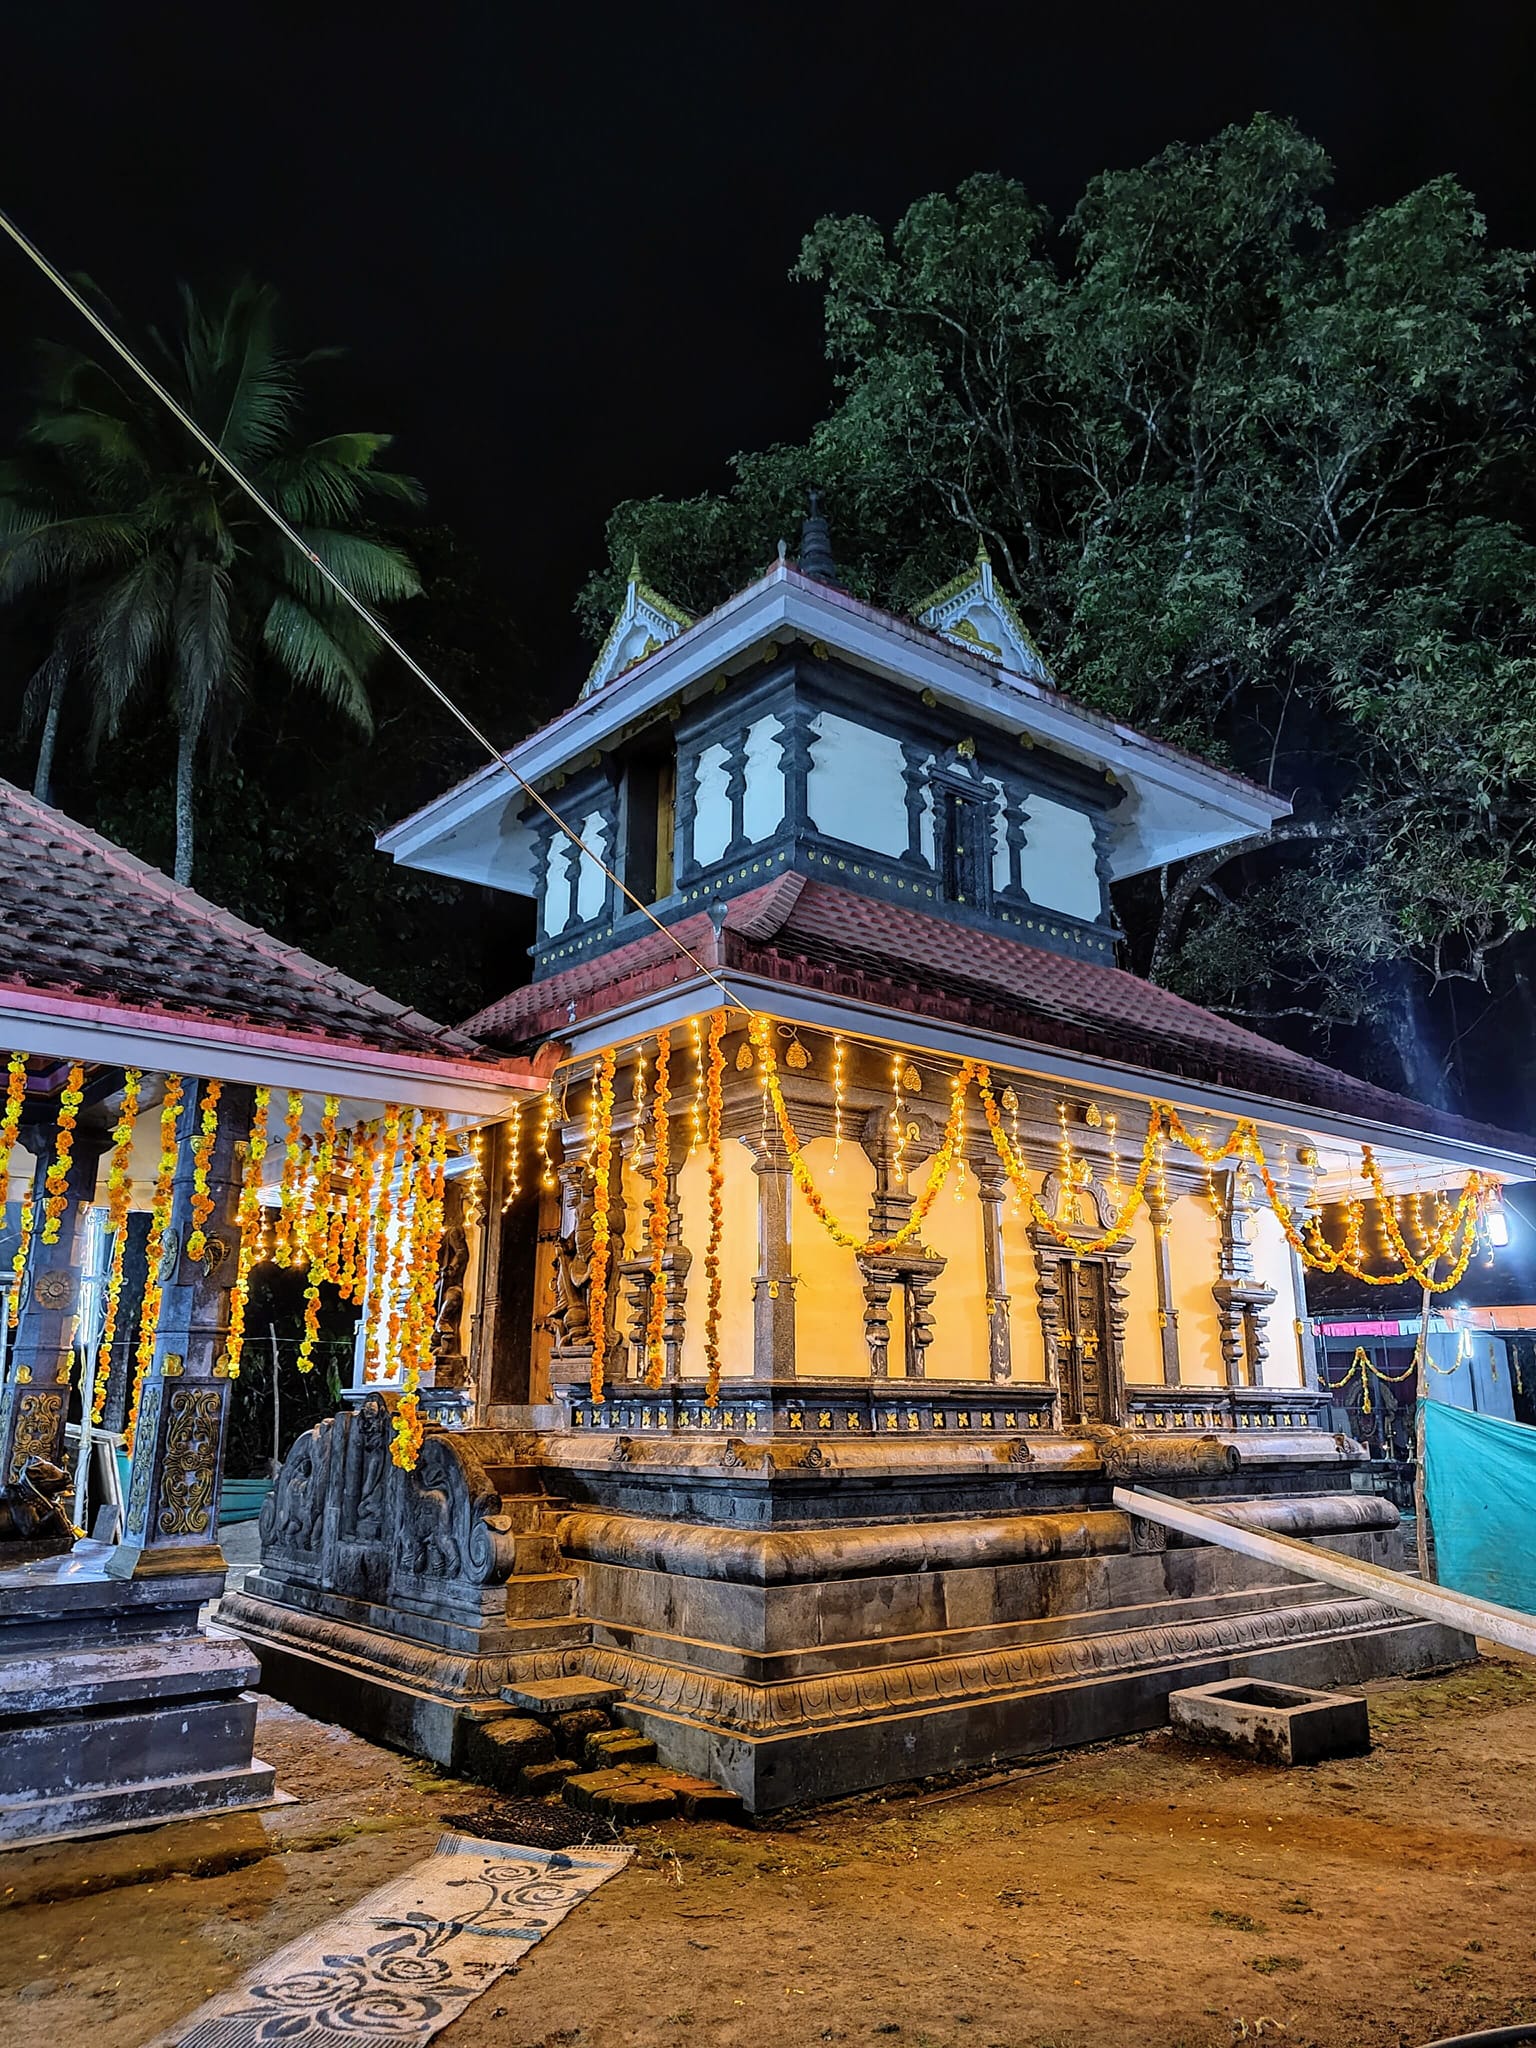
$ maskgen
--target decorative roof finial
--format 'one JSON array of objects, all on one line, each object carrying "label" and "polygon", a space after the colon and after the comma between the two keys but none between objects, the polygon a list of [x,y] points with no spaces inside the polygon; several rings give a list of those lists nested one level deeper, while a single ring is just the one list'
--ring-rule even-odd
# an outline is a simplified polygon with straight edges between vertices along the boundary
[{"label": "decorative roof finial", "polygon": [[828,523],[820,508],[820,492],[813,488],[809,492],[809,512],[802,525],[798,566],[802,574],[835,587],[842,587],[832,550]]},{"label": "decorative roof finial", "polygon": [[630,585],[638,584],[642,580],[640,559],[637,548],[633,553],[632,560],[628,574],[627,581]]}]

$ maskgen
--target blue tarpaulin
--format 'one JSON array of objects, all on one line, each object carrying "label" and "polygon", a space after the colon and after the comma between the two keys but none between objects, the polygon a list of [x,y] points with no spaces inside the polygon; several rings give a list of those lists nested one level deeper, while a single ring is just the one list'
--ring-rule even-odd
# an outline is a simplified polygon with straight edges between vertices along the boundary
[{"label": "blue tarpaulin", "polygon": [[1467,1411],[1433,1399],[1424,1404],[1425,1484],[1440,1583],[1453,1590],[1536,1614],[1536,1428]]}]

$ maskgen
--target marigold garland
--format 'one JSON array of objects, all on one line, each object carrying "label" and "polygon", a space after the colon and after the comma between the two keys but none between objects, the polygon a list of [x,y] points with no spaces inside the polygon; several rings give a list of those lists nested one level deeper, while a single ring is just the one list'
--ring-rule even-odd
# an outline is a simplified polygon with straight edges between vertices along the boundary
[{"label": "marigold garland", "polygon": [[141,1069],[129,1068],[124,1071],[123,1099],[113,1131],[107,1194],[107,1224],[112,1243],[94,1385],[91,1420],[94,1427],[101,1424],[108,1389],[124,1275],[128,1233],[127,1225],[132,1193],[130,1158],[136,1123],[142,1079]]},{"label": "marigold garland", "polygon": [[422,1373],[430,1365],[436,1314],[438,1266],[443,1228],[448,1130],[446,1113],[432,1110],[418,1116],[416,1127],[414,1191],[409,1226],[411,1239],[409,1269],[411,1293],[402,1392],[392,1424],[391,1459],[401,1469],[413,1470],[425,1435],[417,1391]]},{"label": "marigold garland", "polygon": [[23,1284],[31,1248],[35,1222],[35,1174],[28,1181],[22,1198],[19,1222],[18,1242],[12,1258],[12,1284],[8,1300],[7,1319],[9,1328],[13,1330],[18,1326]]},{"label": "marigold garland", "polygon": [[862,1256],[880,1258],[916,1238],[952,1170],[963,1138],[965,1100],[978,1069],[973,1060],[964,1060],[951,1085],[951,1101],[944,1134],[909,1216],[895,1233],[883,1239],[865,1239],[850,1231],[831,1214],[813,1180],[786,1106],[768,1019],[754,1015],[749,1028],[751,1040],[757,1051],[765,1092],[780,1131],[793,1178],[812,1211],[834,1241]]},{"label": "marigold garland", "polygon": [[125,1447],[131,1453],[143,1382],[153,1360],[163,1291],[161,1268],[166,1234],[170,1220],[178,1155],[177,1131],[182,1106],[183,1082],[179,1075],[166,1076],[160,1112],[160,1154],[151,1210],[150,1226],[146,1246],[146,1270],[137,1345],[135,1374],[125,1432]]},{"label": "marigold garland", "polygon": [[[989,1068],[979,1068],[979,1091],[994,1148],[1021,1202],[1026,1206],[1035,1224],[1075,1252],[1091,1255],[1111,1248],[1129,1234],[1131,1223],[1145,1198],[1148,1179],[1156,1162],[1163,1129],[1163,1106],[1153,1103],[1139,1168],[1125,1199],[1112,1223],[1098,1237],[1084,1238],[1069,1221],[1065,1224],[1052,1215],[1028,1184],[1025,1167],[1003,1127],[1002,1112],[992,1088]],[[1061,1170],[1064,1189],[1068,1194],[1077,1184],[1063,1122],[1063,1161]]]},{"label": "marigold garland", "polygon": [[648,1228],[651,1282],[645,1343],[647,1385],[661,1387],[665,1377],[665,1321],[667,1298],[665,1259],[669,1222],[670,1117],[670,1032],[662,1028],[657,1034],[652,1121],[652,1172],[648,1206]]},{"label": "marigold garland", "polygon": [[[375,1298],[381,1301],[386,1299],[395,1178],[397,1173],[402,1111],[398,1104],[386,1104],[377,1162],[379,1197],[373,1218],[373,1230],[368,1262]],[[375,1316],[370,1325],[365,1356],[365,1379],[387,1377],[388,1367],[380,1343],[379,1318]]]},{"label": "marigold garland", "polygon": [[303,1156],[301,1139],[304,1098],[301,1092],[291,1090],[287,1092],[284,1143],[284,1160],[279,1188],[278,1218],[274,1246],[274,1262],[285,1266],[292,1263],[296,1249],[295,1228],[301,1192]]},{"label": "marigold garland", "polygon": [[27,1055],[13,1051],[9,1056],[7,1067],[7,1085],[3,1112],[0,1112],[0,1171],[8,1167],[9,1154],[14,1145],[26,1093],[28,1064]]},{"label": "marigold garland", "polygon": [[84,1069],[81,1063],[73,1063],[70,1068],[60,1099],[53,1158],[46,1172],[41,1243],[51,1247],[59,1242],[63,1215],[68,1203],[67,1184],[72,1161],[74,1131],[84,1092]]},{"label": "marigold garland", "polygon": [[719,1405],[721,1369],[719,1334],[721,1307],[721,1249],[724,1213],[721,1147],[723,1052],[726,1013],[719,1009],[712,1014],[707,1037],[704,1130],[709,1182],[709,1233],[705,1256],[706,1294],[704,1345],[706,1372],[705,1406],[712,1409]]},{"label": "marigold garland", "polygon": [[611,1047],[602,1052],[594,1075],[590,1108],[591,1130],[591,1169],[594,1179],[593,1242],[589,1265],[588,1302],[589,1333],[592,1345],[590,1372],[590,1398],[599,1405],[604,1401],[608,1340],[608,1278],[611,1230],[610,1207],[611,1194],[612,1122],[616,1052]]},{"label": "marigold garland", "polygon": [[209,1189],[209,1170],[218,1128],[218,1110],[223,1083],[214,1078],[205,1083],[202,1096],[199,1129],[190,1146],[193,1165],[193,1181],[190,1202],[191,1227],[185,1249],[189,1259],[200,1262],[206,1251],[205,1226],[215,1207],[215,1200]]},{"label": "marigold garland", "polygon": [[237,1213],[239,1248],[236,1273],[230,1301],[230,1316],[221,1368],[222,1375],[232,1380],[240,1375],[250,1278],[260,1251],[263,1222],[260,1198],[264,1160],[268,1145],[267,1130],[271,1088],[258,1084],[254,1092],[252,1118],[247,1140]]}]

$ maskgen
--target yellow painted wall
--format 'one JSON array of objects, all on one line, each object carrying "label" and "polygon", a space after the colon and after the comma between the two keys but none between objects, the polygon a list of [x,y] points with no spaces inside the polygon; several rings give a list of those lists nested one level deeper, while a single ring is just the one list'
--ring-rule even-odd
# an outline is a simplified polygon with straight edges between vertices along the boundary
[{"label": "yellow painted wall", "polygon": [[[1136,1226],[1129,1240],[1128,1300],[1124,1348],[1124,1375],[1128,1384],[1162,1384],[1163,1368],[1156,1280],[1156,1249],[1151,1222],[1143,1211],[1138,1214]],[[1125,1247],[1117,1247],[1117,1253],[1123,1253]]]},{"label": "yellow painted wall", "polygon": [[[934,1305],[935,1335],[927,1353],[926,1370],[928,1377],[949,1380],[987,1380],[990,1374],[983,1219],[974,1178],[968,1170],[962,1183],[953,1175],[932,1206],[922,1234],[926,1245],[949,1262],[936,1283]],[[913,1174],[913,1186],[920,1186],[926,1164]]]},{"label": "yellow painted wall", "polygon": [[1264,1384],[1279,1387],[1298,1387],[1304,1384],[1299,1336],[1294,1326],[1299,1312],[1295,1299],[1294,1274],[1290,1250],[1280,1222],[1268,1207],[1262,1208],[1250,1222],[1250,1239],[1253,1247],[1255,1276],[1265,1285],[1274,1289],[1276,1298],[1268,1313],[1269,1354],[1264,1375]]},{"label": "yellow painted wall", "polygon": [[[841,1378],[868,1376],[869,1356],[864,1334],[862,1280],[853,1253],[834,1242],[796,1188],[792,1197],[791,1226],[792,1268],[796,1276],[796,1377]],[[859,1144],[845,1140],[833,1174],[834,1140],[821,1136],[805,1146],[805,1157],[815,1184],[835,1218],[850,1231],[867,1236],[875,1175],[873,1166]],[[900,1374],[901,1360],[893,1317],[891,1374]]]},{"label": "yellow painted wall", "polygon": [[1003,1207],[1004,1276],[1010,1300],[1010,1330],[1012,1374],[1013,1379],[1043,1383],[1047,1377],[1043,1334],[1040,1323],[1036,1260],[1027,1232],[1027,1215],[1010,1200]]},{"label": "yellow painted wall", "polygon": [[[753,1359],[753,1316],[752,1277],[757,1268],[757,1192],[750,1151],[737,1141],[727,1141],[722,1148],[724,1217],[721,1246],[721,1296],[720,1343],[722,1377],[750,1377]],[[705,1377],[704,1329],[707,1301],[704,1261],[709,1231],[708,1155],[701,1145],[684,1163],[678,1177],[682,1235],[691,1252],[681,1370],[685,1379]]]},{"label": "yellow painted wall", "polygon": [[1211,1290],[1218,1276],[1220,1224],[1205,1194],[1189,1193],[1172,1204],[1170,1246],[1174,1300],[1179,1313],[1178,1332],[1181,1383],[1188,1385],[1220,1385],[1225,1383],[1216,1306]]}]

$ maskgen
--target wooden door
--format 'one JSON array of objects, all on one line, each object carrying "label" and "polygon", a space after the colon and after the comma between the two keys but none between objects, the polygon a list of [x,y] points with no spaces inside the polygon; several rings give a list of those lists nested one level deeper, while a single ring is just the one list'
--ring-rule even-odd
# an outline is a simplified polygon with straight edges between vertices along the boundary
[{"label": "wooden door", "polygon": [[1068,1423],[1120,1423],[1122,1418],[1115,1367],[1109,1297],[1109,1268],[1106,1260],[1080,1257],[1063,1263],[1061,1353],[1063,1367],[1063,1420]]}]

